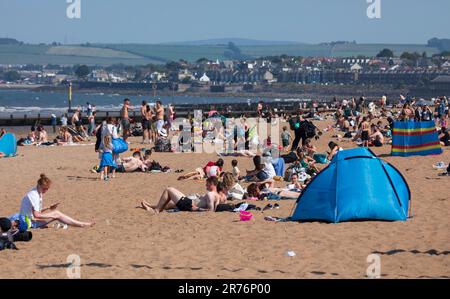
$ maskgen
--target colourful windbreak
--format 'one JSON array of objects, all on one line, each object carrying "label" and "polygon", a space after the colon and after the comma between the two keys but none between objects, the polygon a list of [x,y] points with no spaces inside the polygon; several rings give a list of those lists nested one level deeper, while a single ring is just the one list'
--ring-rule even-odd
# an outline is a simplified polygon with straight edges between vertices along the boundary
[{"label": "colourful windbreak", "polygon": [[434,121],[429,121],[427,122],[395,122],[392,134],[392,156],[398,156],[429,155],[441,154],[442,151]]}]

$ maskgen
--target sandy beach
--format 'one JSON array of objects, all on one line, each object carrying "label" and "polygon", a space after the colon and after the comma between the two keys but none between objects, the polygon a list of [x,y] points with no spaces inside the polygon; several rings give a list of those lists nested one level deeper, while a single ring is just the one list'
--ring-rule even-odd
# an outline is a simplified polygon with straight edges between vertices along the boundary
[{"label": "sandy beach", "polygon": [[[20,147],[16,158],[0,159],[0,194],[1,216],[8,216],[19,211],[21,197],[35,185],[40,173],[45,173],[55,182],[44,198],[45,207],[60,202],[59,210],[83,221],[96,220],[95,227],[87,229],[50,229],[33,231],[34,239],[27,243],[17,243],[19,251],[4,250],[0,254],[1,278],[67,278],[68,255],[77,254],[81,259],[81,278],[360,278],[366,278],[367,256],[377,252],[381,258],[381,278],[450,278],[450,177],[440,177],[432,165],[439,161],[450,162],[449,147],[439,156],[399,158],[390,156],[390,145],[373,151],[398,168],[406,179],[411,189],[413,218],[405,222],[353,222],[336,224],[285,222],[277,223],[264,220],[264,216],[289,217],[296,201],[280,201],[281,209],[255,213],[254,220],[240,223],[238,213],[165,213],[154,215],[136,207],[143,199],[156,204],[164,187],[173,186],[188,194],[204,192],[204,183],[188,181],[177,181],[178,174],[173,172],[157,174],[144,173],[118,174],[116,178],[108,182],[98,181],[99,176],[88,171],[99,161],[92,145],[60,147]],[[188,154],[154,153],[153,158],[164,166],[189,171],[218,158],[215,154]],[[325,152],[334,132],[326,132],[315,144],[320,152]],[[252,159],[238,158],[240,171],[252,168]],[[132,138],[131,147],[142,147],[140,138]],[[225,157],[225,171],[231,171],[231,157]],[[331,121],[315,121],[321,130]],[[353,142],[339,142],[345,148],[356,147]],[[12,128],[21,137],[27,128]],[[295,251],[296,257],[286,256],[286,251]],[[255,202],[259,206],[264,207],[268,202]],[[286,183],[276,183],[282,187]]]}]

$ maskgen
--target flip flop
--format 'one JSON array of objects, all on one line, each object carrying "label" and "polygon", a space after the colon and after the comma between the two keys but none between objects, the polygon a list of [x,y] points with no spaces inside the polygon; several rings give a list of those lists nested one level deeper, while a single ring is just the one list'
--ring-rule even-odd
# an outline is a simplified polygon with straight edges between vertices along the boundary
[{"label": "flip flop", "polygon": [[266,205],[262,210],[263,213],[264,211],[273,209],[273,205],[269,203],[269,204]]}]

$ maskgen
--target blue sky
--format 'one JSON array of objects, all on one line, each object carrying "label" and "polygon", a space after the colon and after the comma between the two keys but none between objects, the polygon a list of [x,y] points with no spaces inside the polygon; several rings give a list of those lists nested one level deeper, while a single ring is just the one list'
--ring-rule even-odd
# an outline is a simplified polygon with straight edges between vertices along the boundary
[{"label": "blue sky", "polygon": [[431,37],[450,38],[450,0],[381,0],[381,19],[369,19],[366,14],[368,0],[176,0],[81,0],[81,19],[70,19],[66,17],[67,0],[0,0],[0,37],[12,37],[29,43],[48,42],[63,42],[67,38],[68,43],[96,42],[115,43],[127,42],[146,43],[154,43],[236,37],[264,40],[277,40],[313,43],[342,40],[355,40],[360,43],[425,43]]}]

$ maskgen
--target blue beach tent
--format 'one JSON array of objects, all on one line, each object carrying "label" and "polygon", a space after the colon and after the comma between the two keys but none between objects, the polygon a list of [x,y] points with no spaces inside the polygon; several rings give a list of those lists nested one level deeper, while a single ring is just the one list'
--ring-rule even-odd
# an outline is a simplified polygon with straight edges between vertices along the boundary
[{"label": "blue beach tent", "polygon": [[297,221],[322,221],[334,223],[356,220],[371,220],[406,221],[408,214],[408,209],[411,197],[409,188],[404,178],[398,170],[388,163],[380,159],[370,150],[366,148],[357,148],[338,152],[334,157],[328,167],[318,174],[303,191],[297,202],[290,220]]},{"label": "blue beach tent", "polygon": [[8,133],[7,133],[2,137],[0,139],[0,152],[4,154],[7,157],[12,157],[16,155],[17,151],[17,142],[14,134]]}]

